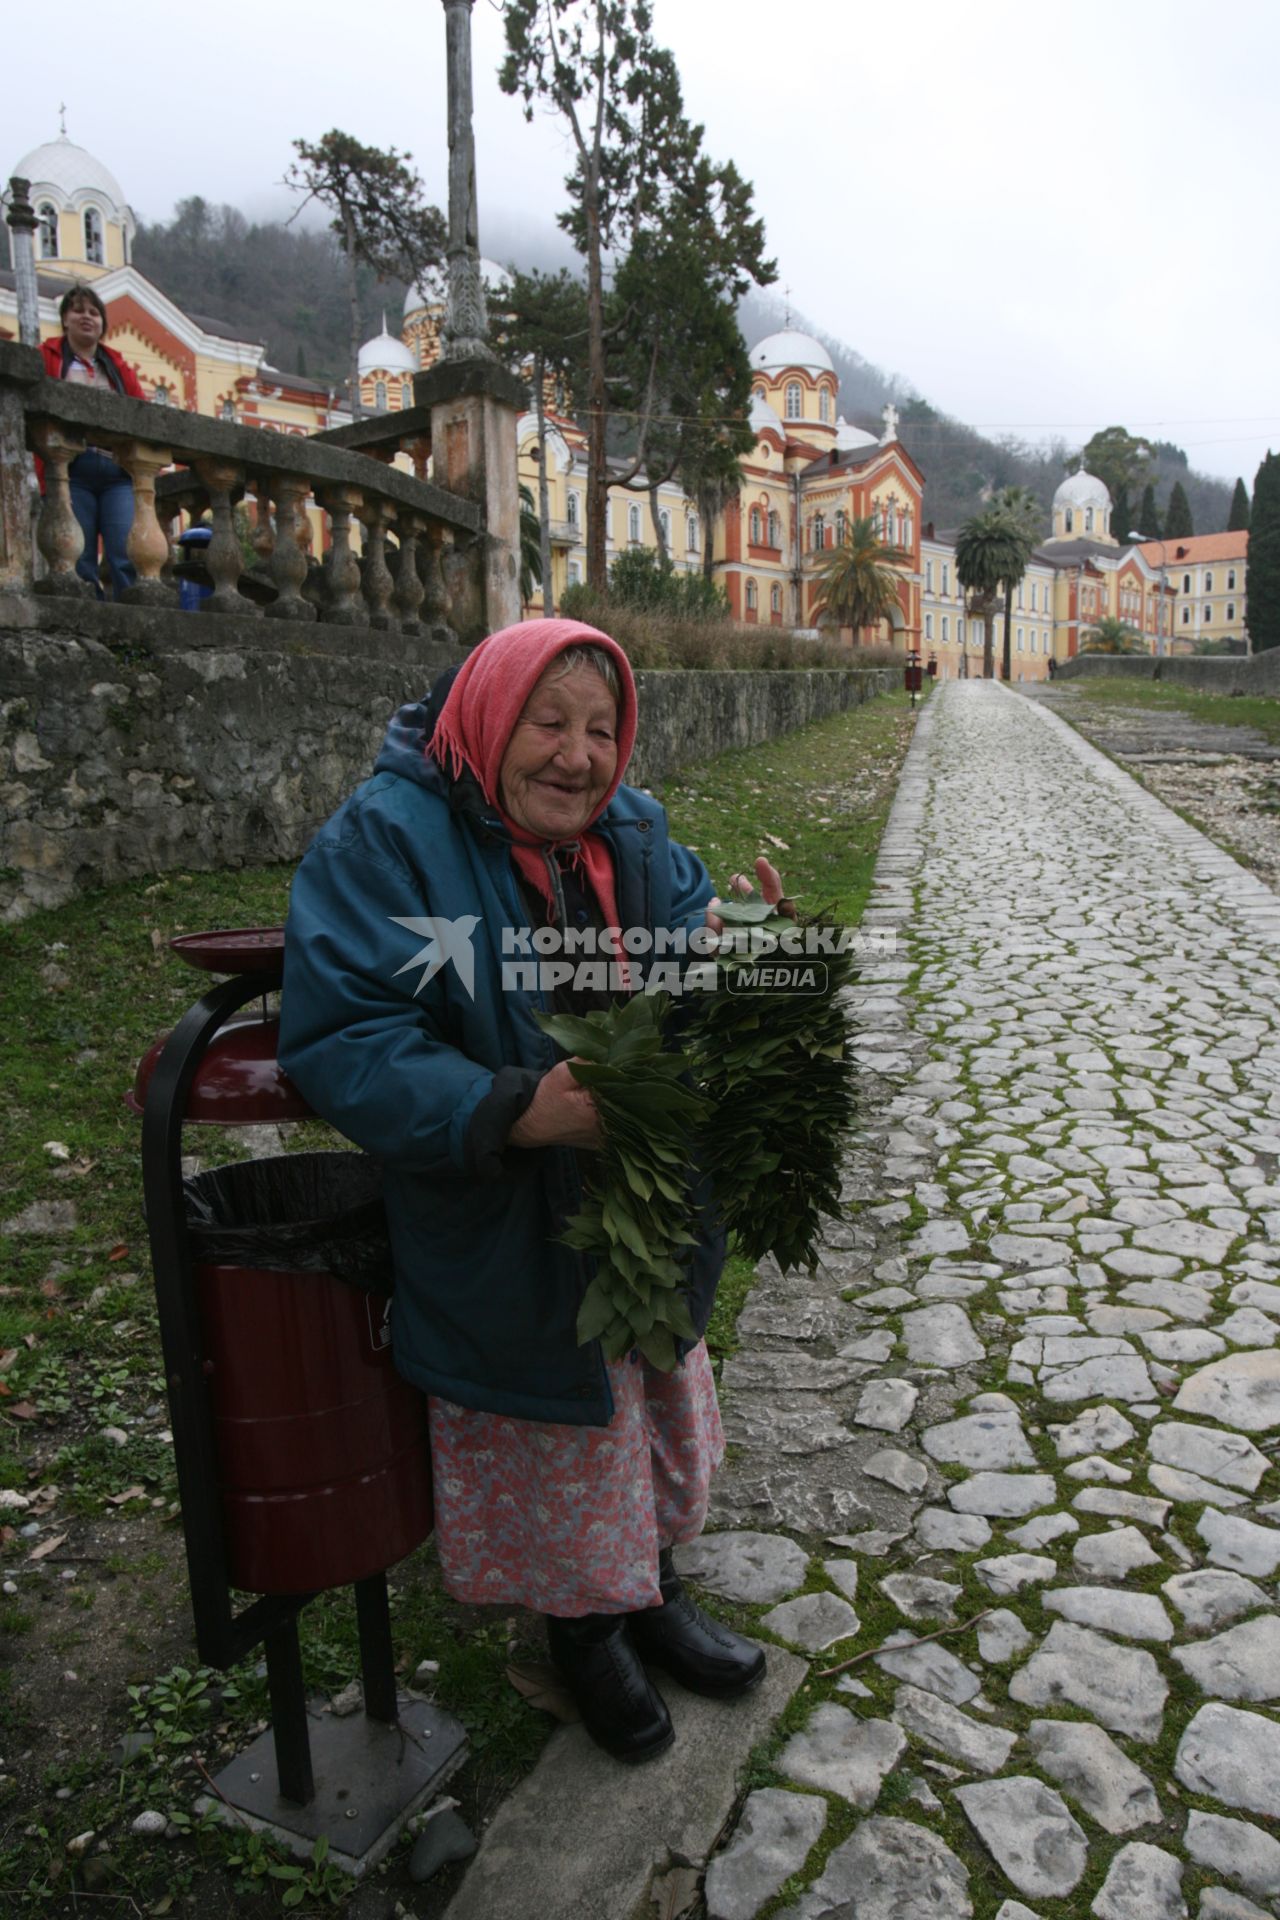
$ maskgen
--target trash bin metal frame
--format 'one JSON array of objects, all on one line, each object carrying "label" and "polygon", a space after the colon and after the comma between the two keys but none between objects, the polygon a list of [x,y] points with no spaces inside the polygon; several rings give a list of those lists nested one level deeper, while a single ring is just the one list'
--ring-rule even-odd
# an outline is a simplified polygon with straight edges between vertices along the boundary
[{"label": "trash bin metal frame", "polygon": [[[214,1036],[239,1008],[280,988],[281,968],[232,977],[212,987],[178,1022],[156,1061],[143,1108],[141,1153],[143,1182],[197,1646],[202,1662],[224,1671],[262,1644],[265,1653],[277,1774],[282,1796],[304,1808],[316,1798],[297,1617],[315,1591],[259,1596],[237,1614],[233,1606],[223,1529],[213,1417],[183,1193],[182,1130],[196,1073]],[[354,1582],[365,1716],[394,1728],[400,1719],[385,1570]]]},{"label": "trash bin metal frame", "polygon": [[144,1197],[152,1250],[161,1345],[164,1360],[197,1645],[202,1661],[221,1670],[235,1663],[295,1616],[313,1594],[261,1596],[238,1614],[233,1610],[221,1518],[212,1409],[206,1374],[190,1244],[182,1196],[181,1140],[189,1093],[210,1041],[236,1010],[280,986],[279,973],[234,977],[211,988],[178,1022],[156,1063],[143,1108],[141,1153]]}]

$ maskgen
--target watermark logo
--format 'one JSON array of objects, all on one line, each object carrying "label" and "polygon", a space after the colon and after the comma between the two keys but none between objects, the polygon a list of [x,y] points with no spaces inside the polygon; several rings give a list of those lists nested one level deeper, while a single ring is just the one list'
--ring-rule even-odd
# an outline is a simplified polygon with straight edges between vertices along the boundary
[{"label": "watermark logo", "polygon": [[453,920],[432,916],[390,917],[394,923],[425,939],[427,943],[397,970],[393,979],[421,964],[423,972],[414,990],[414,998],[451,961],[469,997],[474,1000],[475,957],[471,937],[480,923],[480,916],[466,915]]},{"label": "watermark logo", "polygon": [[[889,958],[895,950],[894,931],[794,925],[776,931],[759,926],[730,927],[717,934],[701,925],[689,929],[502,927],[498,941],[501,991],[550,997],[560,990],[616,995],[637,989],[681,995],[697,992],[824,994],[828,986],[828,960],[851,953],[868,962]],[[433,916],[391,917],[395,924],[427,941],[392,977],[422,967],[414,997],[451,962],[470,999],[475,999],[475,955],[472,938],[481,918],[469,914],[453,921]]]}]

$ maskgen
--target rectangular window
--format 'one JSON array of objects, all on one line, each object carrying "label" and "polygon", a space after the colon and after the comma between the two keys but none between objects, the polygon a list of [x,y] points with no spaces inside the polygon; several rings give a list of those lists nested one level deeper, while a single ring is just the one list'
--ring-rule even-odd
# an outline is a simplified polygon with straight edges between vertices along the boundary
[{"label": "rectangular window", "polygon": [[1018,651],[1024,651],[1024,628],[1020,625],[1016,630],[1016,643]]},{"label": "rectangular window", "polygon": [[933,560],[926,561],[925,576],[925,591],[932,593],[934,584],[934,575]]},{"label": "rectangular window", "polygon": [[925,635],[926,639],[932,640],[933,636],[933,617],[932,613],[927,613],[925,617]]},{"label": "rectangular window", "polygon": [[941,639],[943,643],[948,643],[950,639],[950,619],[948,615],[943,615],[941,621]]},{"label": "rectangular window", "polygon": [[1184,605],[1182,609],[1182,624],[1190,624],[1191,612],[1190,607]]},{"label": "rectangular window", "polygon": [[950,592],[949,577],[949,563],[943,563],[941,570],[941,591],[943,596],[947,596]]}]

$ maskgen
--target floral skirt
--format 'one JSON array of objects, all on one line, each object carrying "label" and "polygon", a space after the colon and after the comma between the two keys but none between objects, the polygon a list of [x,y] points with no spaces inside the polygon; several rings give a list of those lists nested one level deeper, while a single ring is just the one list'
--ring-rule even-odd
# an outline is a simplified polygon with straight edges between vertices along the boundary
[{"label": "floral skirt", "polygon": [[670,1375],[629,1359],[608,1366],[616,1410],[607,1428],[534,1422],[466,1409],[432,1395],[429,1400],[438,1550],[447,1591],[467,1603],[517,1605],[562,1617],[638,1610],[659,1604],[658,1550],[697,1538],[705,1521],[710,1477],[722,1459],[724,1446],[712,1372],[703,1342]]}]

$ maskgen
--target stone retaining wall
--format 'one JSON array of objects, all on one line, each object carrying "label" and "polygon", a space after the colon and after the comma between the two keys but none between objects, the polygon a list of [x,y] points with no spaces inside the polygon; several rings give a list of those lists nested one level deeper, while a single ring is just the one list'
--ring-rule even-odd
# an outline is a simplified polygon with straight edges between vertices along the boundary
[{"label": "stone retaining wall", "polygon": [[[221,619],[215,624],[187,615],[125,607],[95,608],[103,638],[86,638],[66,603],[9,600],[0,604],[0,919],[13,920],[112,881],[177,868],[200,870],[296,859],[317,826],[370,769],[389,715],[400,702],[419,695],[458,653],[438,640],[316,626],[284,632],[274,621]],[[888,690],[897,677],[886,669],[784,673],[650,673],[641,675],[641,728],[632,777],[655,787],[673,770],[724,750],[773,739]]]},{"label": "stone retaining wall", "polygon": [[1251,656],[1201,656],[1171,655],[1164,658],[1082,655],[1057,667],[1059,679],[1120,677],[1149,679],[1208,692],[1280,696],[1280,648]]}]

